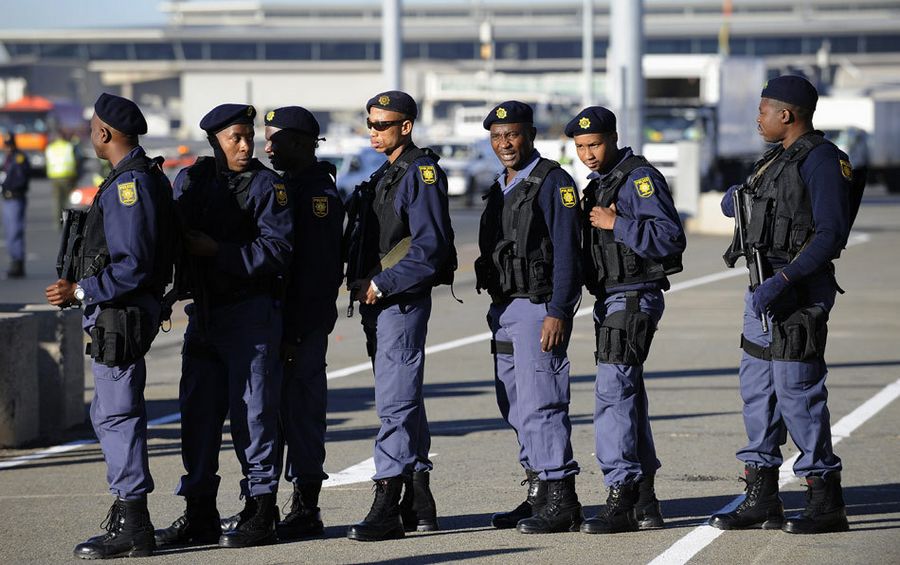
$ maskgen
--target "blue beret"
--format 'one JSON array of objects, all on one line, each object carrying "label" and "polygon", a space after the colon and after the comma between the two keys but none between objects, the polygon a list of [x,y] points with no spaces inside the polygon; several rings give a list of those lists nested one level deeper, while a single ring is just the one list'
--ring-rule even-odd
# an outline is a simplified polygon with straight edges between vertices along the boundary
[{"label": "blue beret", "polygon": [[379,108],[400,113],[415,119],[418,114],[418,109],[415,100],[407,93],[400,91],[388,91],[378,94],[367,101],[366,108],[367,113],[373,107]]},{"label": "blue beret", "polygon": [[214,108],[203,117],[200,122],[199,127],[211,135],[220,131],[233,124],[253,124],[256,114],[256,110],[252,105],[240,104],[222,104]]},{"label": "blue beret", "polygon": [[818,93],[815,87],[807,80],[801,76],[791,75],[783,75],[770,80],[764,86],[761,93],[761,97],[777,100],[814,111],[818,100]]},{"label": "blue beret", "polygon": [[121,133],[128,135],[142,135],[147,133],[147,123],[139,107],[132,100],[106,93],[102,93],[95,103],[94,110],[99,119]]},{"label": "blue beret", "polygon": [[295,106],[289,106],[287,107],[277,108],[268,112],[265,116],[265,125],[283,129],[294,130],[318,138],[320,131],[320,125],[312,113],[303,107]]},{"label": "blue beret", "polygon": [[565,128],[565,134],[569,137],[585,134],[600,134],[616,132],[616,117],[611,111],[604,107],[598,106],[591,106],[584,109],[567,124]]},{"label": "blue beret", "polygon": [[492,124],[497,123],[533,123],[533,110],[529,105],[518,101],[507,101],[495,106],[483,121],[483,128],[489,131]]}]

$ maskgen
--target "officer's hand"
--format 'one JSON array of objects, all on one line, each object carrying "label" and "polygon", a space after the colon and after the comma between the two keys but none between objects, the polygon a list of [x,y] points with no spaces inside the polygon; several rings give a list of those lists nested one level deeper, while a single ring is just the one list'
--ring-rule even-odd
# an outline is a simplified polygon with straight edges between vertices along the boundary
[{"label": "officer's hand", "polygon": [[44,290],[49,304],[56,306],[64,306],[77,303],[77,301],[74,297],[74,292],[76,287],[76,283],[68,281],[64,279],[59,279]]},{"label": "officer's hand", "polygon": [[751,308],[757,317],[761,317],[770,307],[772,304],[791,284],[783,272],[779,272],[759,285],[753,293],[751,297]]},{"label": "officer's hand", "polygon": [[368,292],[371,286],[371,279],[358,279],[349,285],[350,292],[353,293],[354,299],[362,303],[368,303],[367,300]]},{"label": "officer's hand", "polygon": [[614,226],[616,218],[616,207],[614,203],[608,208],[599,206],[595,206],[590,212],[589,218],[592,226],[595,228],[600,229],[612,230]]},{"label": "officer's hand", "polygon": [[721,201],[720,205],[722,212],[726,217],[733,218],[735,215],[733,196],[734,191],[738,188],[739,185],[732,185],[727,190]]},{"label": "officer's hand", "polygon": [[559,345],[563,343],[564,338],[566,321],[565,320],[549,316],[546,316],[543,321],[541,333],[541,351],[548,352]]},{"label": "officer's hand", "polygon": [[203,232],[196,230],[190,230],[185,233],[185,246],[189,254],[194,255],[211,257],[216,255],[218,251],[218,243],[212,238]]},{"label": "officer's hand", "polygon": [[371,281],[369,281],[369,284],[365,287],[366,289],[364,303],[369,305],[374,304],[379,300],[374,287]]}]

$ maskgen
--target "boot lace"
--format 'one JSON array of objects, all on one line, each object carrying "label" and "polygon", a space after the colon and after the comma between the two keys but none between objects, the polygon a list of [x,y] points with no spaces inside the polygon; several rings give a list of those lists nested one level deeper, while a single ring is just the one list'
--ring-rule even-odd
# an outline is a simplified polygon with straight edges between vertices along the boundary
[{"label": "boot lace", "polygon": [[108,540],[118,535],[124,519],[124,508],[117,500],[110,508],[106,517],[101,523],[100,527],[108,532],[103,537],[104,540]]},{"label": "boot lace", "polygon": [[757,477],[755,481],[751,482],[745,477],[739,477],[739,480],[745,484],[744,490],[745,492],[745,497],[735,510],[735,512],[741,512],[755,505],[761,486],[761,478]]}]

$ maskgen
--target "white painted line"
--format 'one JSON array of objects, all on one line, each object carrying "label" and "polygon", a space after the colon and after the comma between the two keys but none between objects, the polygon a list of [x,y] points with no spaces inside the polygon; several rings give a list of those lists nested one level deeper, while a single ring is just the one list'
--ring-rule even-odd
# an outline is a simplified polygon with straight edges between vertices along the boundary
[{"label": "white painted line", "polygon": [[[900,396],[900,378],[885,387],[874,396],[832,426],[833,445],[838,443]],[[649,565],[684,565],[700,551],[710,544],[725,531],[704,524],[699,526],[676,542],[664,552],[651,561]],[[791,469],[799,453],[783,463],[779,475],[779,486],[783,487],[796,479]],[[731,512],[745,497],[741,494],[724,507],[714,512],[714,514]]]},{"label": "white painted line", "polygon": [[[326,488],[359,483],[369,482],[376,471],[375,467],[374,458],[370,458],[362,462],[335,473],[329,473],[329,478],[323,482],[322,487]],[[429,453],[429,458],[433,458],[438,454],[434,453]]]}]

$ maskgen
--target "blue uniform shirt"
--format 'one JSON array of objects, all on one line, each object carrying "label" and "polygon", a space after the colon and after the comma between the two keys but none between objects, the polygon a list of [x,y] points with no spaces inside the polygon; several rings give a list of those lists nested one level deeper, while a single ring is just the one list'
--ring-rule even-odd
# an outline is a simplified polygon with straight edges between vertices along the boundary
[{"label": "blue uniform shirt", "polygon": [[[560,168],[556,168],[549,173],[540,187],[537,197],[537,204],[547,228],[553,248],[553,287],[551,300],[548,304],[548,315],[561,319],[571,319],[581,294],[580,254],[581,236],[579,209],[577,204],[568,206],[564,203],[561,188],[572,188],[575,192],[575,203],[580,200],[574,181],[570,175]],[[540,159],[540,153],[535,149],[526,167],[518,171],[512,182],[505,184],[505,170],[498,180],[505,196],[509,196],[522,179],[530,175]]]},{"label": "blue uniform shirt", "polygon": [[26,155],[20,151],[16,150],[8,153],[4,162],[3,169],[4,176],[2,184],[2,189],[4,193],[16,198],[22,198],[27,192],[29,187],[30,171],[30,165]]},{"label": "blue uniform shirt", "polygon": [[[84,305],[89,306],[113,300],[140,287],[152,278],[158,234],[157,213],[162,198],[171,198],[171,187],[167,181],[164,186],[157,186],[158,178],[148,173],[133,170],[119,174],[103,191],[99,192],[92,206],[98,206],[102,213],[104,230],[110,257],[110,264],[94,275],[77,282],[85,291]],[[118,186],[133,182],[134,196],[123,198]],[[125,157],[122,162],[145,155],[144,150],[139,145]]]},{"label": "blue uniform shirt", "polygon": [[284,341],[294,341],[316,329],[323,328],[330,332],[337,318],[336,299],[343,276],[341,246],[344,208],[326,163],[318,162],[296,176],[285,174],[284,178],[294,212],[294,252],[290,271],[284,318]]},{"label": "blue uniform shirt", "polygon": [[[452,232],[449,211],[446,175],[433,159],[424,154],[413,161],[395,188],[394,211],[408,223],[411,240],[410,248],[405,257],[392,267],[374,276],[372,280],[385,297],[401,293],[428,293],[433,285],[433,279],[449,257]],[[420,167],[432,166],[436,174],[433,181],[426,183]],[[381,170],[383,175],[390,167],[386,167]]]},{"label": "blue uniform shirt", "polygon": [[[658,260],[671,255],[684,252],[686,245],[686,239],[681,221],[674,204],[672,196],[664,177],[651,167],[639,167],[633,171],[619,189],[616,201],[617,217],[612,231],[616,241],[625,245],[643,258]],[[632,290],[661,288],[667,291],[670,285],[667,278],[656,281],[619,286],[609,290],[617,292]],[[635,181],[646,177],[650,178],[653,188],[649,195],[638,193]],[[631,147],[622,147],[620,151],[618,164],[633,155]],[[587,178],[601,180],[609,173],[604,174],[593,172]]]},{"label": "blue uniform shirt", "polygon": [[823,143],[810,151],[799,170],[802,179],[810,196],[815,233],[805,248],[784,269],[784,273],[791,282],[796,282],[820,270],[839,254],[846,242],[849,232],[850,205],[849,200],[850,182],[841,172],[840,160],[848,161],[847,155],[830,143]]}]

